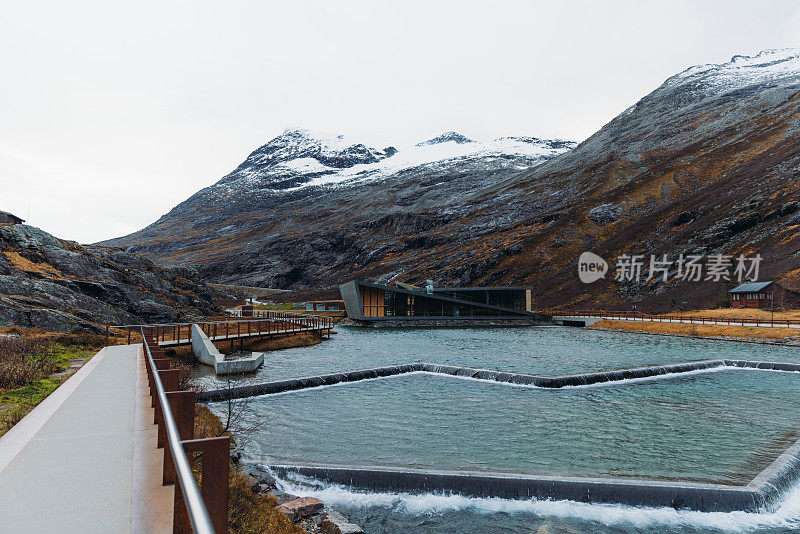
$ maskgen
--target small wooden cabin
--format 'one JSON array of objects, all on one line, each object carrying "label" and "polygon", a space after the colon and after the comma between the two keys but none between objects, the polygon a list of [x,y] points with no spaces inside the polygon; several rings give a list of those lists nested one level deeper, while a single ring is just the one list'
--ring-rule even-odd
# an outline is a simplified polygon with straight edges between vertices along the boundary
[{"label": "small wooden cabin", "polygon": [[794,291],[785,288],[779,284],[773,281],[766,281],[762,282],[752,282],[744,283],[729,291],[731,308],[755,308],[768,309],[793,308],[800,305],[800,294]]},{"label": "small wooden cabin", "polygon": [[4,223],[7,224],[20,224],[24,222],[24,220],[8,212],[0,211],[0,224]]}]

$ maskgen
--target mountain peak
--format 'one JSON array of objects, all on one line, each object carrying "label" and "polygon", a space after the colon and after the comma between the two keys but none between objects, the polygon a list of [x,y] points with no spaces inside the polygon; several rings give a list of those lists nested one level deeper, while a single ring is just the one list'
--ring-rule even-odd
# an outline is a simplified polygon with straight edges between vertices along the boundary
[{"label": "mountain peak", "polygon": [[267,167],[300,159],[313,159],[324,167],[342,169],[365,163],[374,163],[393,155],[397,151],[392,146],[382,149],[371,147],[359,141],[340,134],[332,135],[304,128],[290,128],[250,154],[244,164]]},{"label": "mountain peak", "polygon": [[782,49],[769,49],[752,56],[742,55],[734,55],[729,62],[717,64],[703,64],[690,67],[667,80],[664,85],[670,86],[692,84],[719,92],[729,89],[736,89],[756,84],[775,83],[788,79],[793,83],[800,83],[800,49],[786,48]]},{"label": "mountain peak", "polygon": [[448,131],[438,136],[419,143],[415,146],[435,145],[443,143],[452,142],[459,144],[473,143],[474,141],[459,133],[454,131]]}]

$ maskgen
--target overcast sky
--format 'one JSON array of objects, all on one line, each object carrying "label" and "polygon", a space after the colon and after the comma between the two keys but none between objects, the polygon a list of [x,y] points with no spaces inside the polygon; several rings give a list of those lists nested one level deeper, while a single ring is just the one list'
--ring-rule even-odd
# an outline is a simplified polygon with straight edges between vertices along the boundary
[{"label": "overcast sky", "polygon": [[788,2],[556,2],[378,1],[350,2],[252,1],[33,1],[6,3],[0,21],[0,110],[0,210],[11,211],[59,237],[88,242],[124,235],[146,226],[200,188],[208,186],[237,166],[248,153],[289,127],[301,126],[333,133],[388,137],[400,144],[431,137],[449,129],[477,138],[524,135],[582,140],[669,77],[693,64],[726,62],[735,54],[754,54],[766,48],[800,47],[800,2]]}]

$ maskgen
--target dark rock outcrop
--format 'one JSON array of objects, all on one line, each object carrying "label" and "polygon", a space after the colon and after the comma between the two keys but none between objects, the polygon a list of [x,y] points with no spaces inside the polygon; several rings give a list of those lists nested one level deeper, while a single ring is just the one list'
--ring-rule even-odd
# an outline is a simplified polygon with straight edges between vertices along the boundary
[{"label": "dark rock outcrop", "polygon": [[60,240],[37,228],[24,225],[0,225],[0,325],[32,326],[57,331],[72,331],[86,328],[100,331],[102,324],[134,324],[177,321],[190,317],[207,315],[216,312],[208,289],[199,279],[198,273],[193,269],[181,267],[162,268],[143,258],[114,249],[96,246],[82,246],[72,242]]},{"label": "dark rock outcrop", "polygon": [[619,220],[619,215],[622,210],[622,207],[614,204],[610,204],[603,204],[594,208],[589,211],[588,216],[593,222],[599,226],[605,226]]}]

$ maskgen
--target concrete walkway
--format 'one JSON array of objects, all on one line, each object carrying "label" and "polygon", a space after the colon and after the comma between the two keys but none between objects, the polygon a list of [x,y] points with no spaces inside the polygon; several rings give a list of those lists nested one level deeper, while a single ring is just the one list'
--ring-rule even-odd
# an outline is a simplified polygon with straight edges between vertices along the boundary
[{"label": "concrete walkway", "polygon": [[162,450],[155,447],[156,435],[140,344],[104,348],[21,421],[0,439],[0,532],[120,532],[171,532],[173,488],[161,486]]}]

